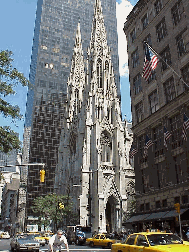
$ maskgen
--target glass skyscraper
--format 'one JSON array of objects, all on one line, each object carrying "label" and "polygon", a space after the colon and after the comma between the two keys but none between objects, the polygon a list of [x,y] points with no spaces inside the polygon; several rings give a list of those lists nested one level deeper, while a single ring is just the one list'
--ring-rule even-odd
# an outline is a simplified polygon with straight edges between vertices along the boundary
[{"label": "glass skyscraper", "polygon": [[[24,149],[25,155],[24,160],[29,163],[38,162],[42,162],[46,163],[46,177],[45,184],[39,186],[39,170],[42,167],[28,166],[28,207],[33,198],[40,193],[40,195],[49,192],[53,192],[53,186],[54,172],[56,165],[58,148],[60,133],[60,125],[58,124],[64,112],[59,110],[57,106],[62,107],[67,94],[67,81],[69,76],[77,26],[80,21],[83,50],[86,57],[90,40],[95,0],[38,0],[32,52],[29,81],[34,85],[33,89],[28,91],[28,96],[27,100],[25,126],[25,144]],[[105,23],[108,44],[111,49],[114,72],[118,95],[120,97],[119,69],[118,54],[117,20],[116,17],[116,0],[102,0],[102,6]],[[48,133],[54,131],[53,135]],[[53,101],[58,101],[56,105]]]}]

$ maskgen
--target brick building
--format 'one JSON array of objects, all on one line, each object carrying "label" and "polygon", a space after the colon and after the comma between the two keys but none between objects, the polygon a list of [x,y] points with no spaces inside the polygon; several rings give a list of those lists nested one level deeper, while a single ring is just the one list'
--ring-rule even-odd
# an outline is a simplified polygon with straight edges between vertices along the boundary
[{"label": "brick building", "polygon": [[[136,215],[126,222],[132,223],[135,228],[139,230],[145,229],[149,227],[163,229],[167,228],[173,230],[178,227],[178,223],[175,218],[177,214],[173,207],[175,203],[181,203],[181,216],[183,229],[189,224],[187,214],[189,198],[189,141],[183,138],[184,115],[189,116],[189,92],[188,88],[189,82],[189,35],[188,31],[189,25],[189,2],[186,0],[154,0],[150,1],[146,0],[139,0],[129,15],[124,25],[124,30],[128,44],[129,70],[131,100],[133,124],[133,147],[138,151],[134,156],[134,162],[136,185]],[[158,54],[159,62],[156,69],[152,73],[147,82],[142,76],[146,48],[145,40]],[[165,133],[169,133],[172,135],[165,142]],[[147,140],[151,140],[152,145],[147,147]],[[186,135],[188,138],[188,133],[186,130]],[[147,150],[146,156],[145,149]]]}]

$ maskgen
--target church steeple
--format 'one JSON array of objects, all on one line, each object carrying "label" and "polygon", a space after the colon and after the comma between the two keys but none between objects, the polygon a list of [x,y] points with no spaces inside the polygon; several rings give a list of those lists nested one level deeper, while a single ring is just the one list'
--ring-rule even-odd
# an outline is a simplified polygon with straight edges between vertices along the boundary
[{"label": "church steeple", "polygon": [[90,48],[91,50],[95,49],[98,51],[103,48],[105,49],[107,46],[107,39],[105,27],[104,23],[104,19],[102,11],[101,1],[100,0],[96,0],[95,2],[94,15],[93,20],[91,37]]},{"label": "church steeple", "polygon": [[74,50],[72,58],[71,68],[70,75],[68,79],[68,96],[69,106],[68,110],[71,121],[72,119],[74,114],[77,114],[81,107],[81,104],[83,100],[83,93],[85,85],[85,81],[84,62],[81,35],[80,27],[80,23],[78,23],[76,34]]}]

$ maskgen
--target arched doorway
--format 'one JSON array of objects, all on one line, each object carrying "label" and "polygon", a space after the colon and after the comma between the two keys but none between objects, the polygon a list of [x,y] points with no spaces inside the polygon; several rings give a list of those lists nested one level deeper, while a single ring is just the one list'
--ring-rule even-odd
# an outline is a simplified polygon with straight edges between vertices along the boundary
[{"label": "arched doorway", "polygon": [[118,209],[117,211],[118,202],[112,194],[108,199],[107,203],[106,204],[105,217],[106,215],[106,230],[108,233],[112,233],[113,231],[117,231],[118,229],[118,225],[119,221],[118,219],[119,217],[117,213]]}]

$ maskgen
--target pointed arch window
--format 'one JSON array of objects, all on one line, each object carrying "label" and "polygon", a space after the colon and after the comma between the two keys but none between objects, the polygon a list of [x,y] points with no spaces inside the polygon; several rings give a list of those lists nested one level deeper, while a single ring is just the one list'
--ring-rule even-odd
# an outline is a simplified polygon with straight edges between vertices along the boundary
[{"label": "pointed arch window", "polygon": [[110,89],[109,88],[108,76],[109,72],[109,63],[106,59],[105,65],[105,69],[106,83],[106,90]]},{"label": "pointed arch window", "polygon": [[99,88],[102,88],[102,61],[103,60],[99,59],[97,61],[97,83]]},{"label": "pointed arch window", "polygon": [[75,94],[75,105],[76,113],[79,112],[79,91],[80,90],[76,89]]},{"label": "pointed arch window", "polygon": [[112,156],[112,141],[110,135],[109,136],[108,132],[104,131],[105,132],[102,132],[100,141],[102,146],[102,154],[101,156],[102,162],[111,162]]},{"label": "pointed arch window", "polygon": [[91,75],[91,80],[93,77],[93,61],[91,59],[90,63],[91,67],[90,65]]}]

